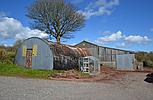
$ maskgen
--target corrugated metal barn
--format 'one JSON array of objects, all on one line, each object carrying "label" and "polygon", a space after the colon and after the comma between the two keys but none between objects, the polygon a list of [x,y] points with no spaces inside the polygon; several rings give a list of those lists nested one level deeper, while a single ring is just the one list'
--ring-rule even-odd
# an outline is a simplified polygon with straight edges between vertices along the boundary
[{"label": "corrugated metal barn", "polygon": [[23,41],[17,50],[15,58],[15,64],[22,66],[24,66],[28,68],[39,69],[53,69],[53,53],[50,48],[50,47],[47,42],[42,39],[34,37],[32,38],[30,38]]},{"label": "corrugated metal barn", "polygon": [[61,44],[62,45],[56,44],[50,44],[52,52],[53,52],[53,59],[54,57],[53,63],[54,67],[52,68],[57,69],[63,70],[62,69],[66,70],[71,69],[79,69],[79,65],[78,61],[79,63],[79,58],[81,57],[90,56],[90,53],[87,49],[83,48],[75,47],[67,45]]},{"label": "corrugated metal barn", "polygon": [[92,56],[97,57],[95,58],[99,59],[99,63],[101,67],[102,66],[112,67],[116,69],[125,70],[134,70],[135,68],[135,63],[134,65],[135,60],[134,53],[130,51],[123,50],[112,48],[101,46],[99,46],[95,44],[85,41],[82,41],[82,42],[74,46],[77,47],[84,48],[89,50]]},{"label": "corrugated metal barn", "polygon": [[75,47],[66,45],[60,45],[50,42],[47,41],[40,38],[34,37],[27,39],[23,41],[17,50],[16,54],[15,61],[14,63],[18,65],[24,66],[28,68],[41,69],[77,69],[79,68],[79,62],[78,64],[79,57],[91,56],[90,55],[90,53],[84,48]]},{"label": "corrugated metal barn", "polygon": [[[46,41],[46,40],[35,37],[33,37],[23,41],[20,46],[17,50],[15,60],[15,64],[27,67],[27,68],[42,69],[61,69],[59,70],[66,69],[64,70],[73,69],[79,69],[83,67],[86,67],[86,69],[93,69],[94,66],[96,70],[97,69],[101,69],[98,67],[103,66],[112,67],[116,69],[127,70],[134,70],[135,68],[135,60],[134,53],[130,51],[123,50],[111,48],[100,46],[97,45],[86,41],[82,41],[82,42],[74,46],[67,45],[61,44],[61,45],[51,42]],[[87,61],[84,59],[89,59],[88,62],[83,62],[79,59],[81,58],[85,60],[83,61]],[[92,68],[87,68],[87,67],[92,66]],[[98,66],[95,66],[93,65],[98,64]],[[96,59],[90,59],[94,57]],[[95,64],[91,62],[96,62]]]}]

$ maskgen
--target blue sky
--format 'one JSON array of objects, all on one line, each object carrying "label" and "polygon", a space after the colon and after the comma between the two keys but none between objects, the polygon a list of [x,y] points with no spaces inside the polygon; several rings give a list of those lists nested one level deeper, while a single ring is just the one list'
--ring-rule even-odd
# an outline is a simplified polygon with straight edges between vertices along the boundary
[{"label": "blue sky", "polygon": [[[86,40],[93,43],[104,46],[116,48],[119,48],[127,50],[140,51],[153,51],[153,43],[152,45],[153,37],[153,8],[152,3],[153,5],[153,0],[67,0],[74,4],[77,8],[78,6],[78,11],[86,16],[86,22],[85,27],[80,30],[82,31],[74,32],[75,38],[73,38],[69,40],[61,40],[63,41],[67,41],[63,43],[70,44],[74,44],[78,43],[83,40]],[[22,39],[27,38],[33,36],[37,36],[42,37],[46,36],[46,34],[36,29],[34,30],[30,29],[30,26],[31,20],[25,16],[27,8],[33,1],[34,0],[1,0],[0,3],[0,44],[11,45],[18,39]]]}]

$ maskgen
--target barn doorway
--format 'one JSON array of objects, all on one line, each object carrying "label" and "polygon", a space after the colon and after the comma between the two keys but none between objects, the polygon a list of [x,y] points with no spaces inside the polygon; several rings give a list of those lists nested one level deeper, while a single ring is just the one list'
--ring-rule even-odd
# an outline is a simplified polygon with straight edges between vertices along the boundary
[{"label": "barn doorway", "polygon": [[134,58],[135,60],[134,54],[123,54],[121,55],[116,55],[116,61],[117,69],[120,70],[134,70]]},{"label": "barn doorway", "polygon": [[26,54],[26,68],[32,68],[32,49],[27,49]]}]

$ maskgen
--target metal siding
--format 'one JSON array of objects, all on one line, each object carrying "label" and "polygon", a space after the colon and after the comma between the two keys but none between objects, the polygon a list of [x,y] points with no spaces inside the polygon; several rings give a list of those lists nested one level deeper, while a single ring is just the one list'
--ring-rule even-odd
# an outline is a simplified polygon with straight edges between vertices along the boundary
[{"label": "metal siding", "polygon": [[121,55],[116,55],[116,57],[117,69],[122,70],[134,70],[134,54],[123,54]]},{"label": "metal siding", "polygon": [[112,58],[111,55],[112,57],[111,53],[111,49],[107,48],[106,51],[106,61],[111,61],[112,59]]},{"label": "metal siding", "polygon": [[15,64],[22,66],[25,66],[25,56],[22,56],[22,46],[20,46],[17,50],[17,52],[15,58]]},{"label": "metal siding", "polygon": [[91,53],[91,55],[97,58],[99,58],[98,55],[99,57],[98,52],[98,48],[89,48],[89,50]]},{"label": "metal siding", "polygon": [[15,60],[15,63],[19,65],[25,66],[25,60],[26,58],[22,56],[22,46],[26,46],[28,50],[29,49],[32,49],[33,45],[37,45],[38,46],[37,51],[37,56],[33,56],[32,59],[32,68],[35,69],[53,69],[53,55],[49,45],[47,44],[42,40],[38,38],[30,38],[26,40],[25,40],[19,48],[18,48]]},{"label": "metal siding", "polygon": [[[99,59],[100,63],[102,64],[104,63],[111,66],[116,67],[117,67],[116,61],[118,64],[118,69],[122,69],[133,70],[134,65],[133,60],[134,62],[134,54],[130,54],[132,53],[129,51],[122,50],[118,49],[105,47],[96,45],[85,41],[84,41],[80,43],[75,46],[86,48],[90,50],[91,54],[91,56],[93,56]],[[118,58],[116,60],[116,56],[117,54]]]},{"label": "metal siding", "polygon": [[54,60],[53,65],[54,65],[54,69],[59,70],[65,70],[74,69],[78,69],[79,67],[78,61],[80,57],[90,56],[91,54],[89,50],[84,48],[75,47],[67,45],[62,44],[58,45],[60,44],[52,44],[52,48],[54,56]]},{"label": "metal siding", "polygon": [[101,61],[105,61],[106,57],[105,54],[106,56],[106,48],[100,47],[99,53],[100,51],[99,56],[99,60]]}]

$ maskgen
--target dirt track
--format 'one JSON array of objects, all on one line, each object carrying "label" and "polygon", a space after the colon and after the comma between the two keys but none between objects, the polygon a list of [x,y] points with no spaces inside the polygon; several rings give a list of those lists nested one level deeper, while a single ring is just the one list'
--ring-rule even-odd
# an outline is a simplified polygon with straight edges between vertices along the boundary
[{"label": "dirt track", "polygon": [[130,72],[123,77],[116,80],[93,82],[77,82],[61,81],[47,80],[31,79],[27,79],[11,77],[0,77],[0,100],[152,100],[153,98],[153,84],[146,83],[143,81],[145,77],[146,73],[142,73]]}]

